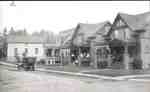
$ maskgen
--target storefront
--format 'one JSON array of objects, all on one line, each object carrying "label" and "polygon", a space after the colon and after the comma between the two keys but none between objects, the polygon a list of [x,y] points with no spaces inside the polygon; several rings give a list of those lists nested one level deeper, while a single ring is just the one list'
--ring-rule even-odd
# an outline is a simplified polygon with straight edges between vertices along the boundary
[{"label": "storefront", "polygon": [[70,46],[61,46],[60,49],[60,54],[61,58],[60,56],[61,60],[61,64],[64,65],[70,64],[71,59],[70,52]]},{"label": "storefront", "polygon": [[59,56],[60,50],[58,46],[55,46],[51,44],[48,45],[48,43],[45,47],[45,50],[46,62],[47,65],[57,65],[61,64],[60,55]]}]

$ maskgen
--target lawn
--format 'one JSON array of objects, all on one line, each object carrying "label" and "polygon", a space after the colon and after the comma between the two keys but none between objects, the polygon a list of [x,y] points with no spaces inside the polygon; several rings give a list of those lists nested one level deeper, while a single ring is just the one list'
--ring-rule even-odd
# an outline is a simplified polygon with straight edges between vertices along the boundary
[{"label": "lawn", "polygon": [[129,75],[133,75],[146,74],[150,74],[150,70],[128,70],[118,69],[120,70],[114,69],[101,69],[103,70],[89,72],[83,72],[86,74],[90,74],[101,75],[114,77],[121,76]]}]

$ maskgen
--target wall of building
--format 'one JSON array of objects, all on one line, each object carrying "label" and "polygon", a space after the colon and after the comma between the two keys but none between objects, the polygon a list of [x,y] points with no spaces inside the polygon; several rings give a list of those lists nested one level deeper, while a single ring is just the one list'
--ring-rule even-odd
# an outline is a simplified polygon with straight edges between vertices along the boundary
[{"label": "wall of building", "polygon": [[150,32],[148,31],[141,33],[140,42],[141,40],[141,58],[143,62],[143,68],[150,68]]},{"label": "wall of building", "polygon": [[[21,58],[22,54],[23,53],[25,52],[25,48],[29,49],[28,50],[28,52],[27,56],[36,57],[37,57],[37,61],[38,60],[42,58],[44,58],[44,51],[43,44],[28,44],[16,43],[18,44],[14,43],[10,43],[12,44],[8,44],[8,47],[7,54],[8,52],[7,56],[9,61],[14,61],[15,60],[14,55],[15,57],[15,48],[19,49],[18,50],[18,54]],[[38,48],[38,52],[36,55],[35,52],[35,48]]]}]

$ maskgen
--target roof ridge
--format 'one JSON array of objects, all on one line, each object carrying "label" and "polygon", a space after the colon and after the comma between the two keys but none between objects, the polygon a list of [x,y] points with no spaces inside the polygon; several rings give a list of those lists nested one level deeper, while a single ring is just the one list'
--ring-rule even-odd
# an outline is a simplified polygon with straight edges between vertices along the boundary
[{"label": "roof ridge", "polygon": [[150,14],[150,11],[146,12],[137,14],[134,15],[138,16],[143,15]]},{"label": "roof ridge", "polygon": [[81,25],[80,24],[86,25],[90,25],[103,24],[108,22],[109,23],[111,22],[108,20],[105,21],[96,23],[81,23],[81,22],[77,24]]}]

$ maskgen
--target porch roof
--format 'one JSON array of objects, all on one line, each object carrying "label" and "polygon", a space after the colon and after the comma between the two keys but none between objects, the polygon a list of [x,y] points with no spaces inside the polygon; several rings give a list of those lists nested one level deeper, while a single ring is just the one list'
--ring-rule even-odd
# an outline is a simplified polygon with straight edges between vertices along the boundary
[{"label": "porch roof", "polygon": [[132,39],[127,40],[129,41],[123,41],[118,39],[114,39],[108,42],[108,43],[110,47],[112,47],[125,46],[127,43],[128,46],[132,45],[136,45],[136,41]]},{"label": "porch roof", "polygon": [[125,42],[122,41],[117,39],[112,39],[114,40],[109,41],[109,46],[112,47],[125,46]]},{"label": "porch roof", "polygon": [[10,43],[39,43],[43,44],[44,40],[42,37],[38,36],[8,36],[7,38],[7,42]]},{"label": "porch roof", "polygon": [[47,48],[59,48],[59,44],[44,44],[44,47]]}]

